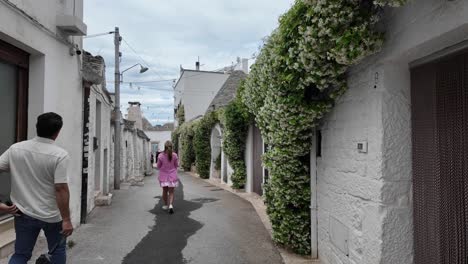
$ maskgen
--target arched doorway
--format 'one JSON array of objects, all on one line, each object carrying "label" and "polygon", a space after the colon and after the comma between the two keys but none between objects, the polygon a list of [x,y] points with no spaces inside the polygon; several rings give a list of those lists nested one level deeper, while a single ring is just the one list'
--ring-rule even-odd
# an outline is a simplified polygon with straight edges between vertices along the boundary
[{"label": "arched doorway", "polygon": [[212,130],[211,137],[211,158],[210,175],[210,179],[221,179],[222,157],[222,141],[221,143],[222,136],[222,132],[220,127],[218,123]]}]

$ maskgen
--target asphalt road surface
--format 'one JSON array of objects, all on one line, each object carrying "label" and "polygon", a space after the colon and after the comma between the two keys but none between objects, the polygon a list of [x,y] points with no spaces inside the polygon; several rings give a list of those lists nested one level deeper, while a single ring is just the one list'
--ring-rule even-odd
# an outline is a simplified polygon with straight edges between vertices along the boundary
[{"label": "asphalt road surface", "polygon": [[116,193],[112,206],[96,208],[88,219],[88,223],[79,228],[72,238],[77,245],[69,251],[69,263],[75,264],[114,263],[134,264],[157,263],[177,264],[182,263],[213,264],[282,263],[281,257],[256,212],[250,203],[229,192],[220,189],[201,180],[182,173],[180,174],[181,184],[176,190],[174,207],[175,213],[171,215],[162,209],[161,191],[154,175],[146,178],[144,187],[130,187],[126,190],[121,190]]}]

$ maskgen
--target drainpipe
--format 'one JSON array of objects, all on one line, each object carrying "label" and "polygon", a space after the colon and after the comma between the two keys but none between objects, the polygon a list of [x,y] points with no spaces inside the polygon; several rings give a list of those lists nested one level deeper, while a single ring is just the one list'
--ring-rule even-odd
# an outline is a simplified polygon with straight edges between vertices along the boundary
[{"label": "drainpipe", "polygon": [[312,148],[310,154],[310,174],[311,180],[310,184],[311,190],[311,207],[310,205],[311,213],[311,256],[314,260],[318,258],[318,225],[317,192],[317,159],[316,146],[317,142],[316,137],[316,132],[312,139],[313,145],[312,143]]}]

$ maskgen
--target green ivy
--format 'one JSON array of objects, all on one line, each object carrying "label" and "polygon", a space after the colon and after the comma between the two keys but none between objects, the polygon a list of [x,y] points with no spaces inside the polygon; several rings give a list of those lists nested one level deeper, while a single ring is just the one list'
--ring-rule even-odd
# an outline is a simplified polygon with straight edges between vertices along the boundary
[{"label": "green ivy", "polygon": [[[244,188],[246,179],[245,149],[248,130],[252,118],[246,109],[246,107],[242,102],[238,96],[237,98],[229,103],[224,110],[224,118],[223,149],[233,170],[231,178],[233,185],[232,187],[238,189]],[[239,93],[240,95],[243,88],[243,84],[239,89]]]},{"label": "green ivy", "polygon": [[181,155],[180,159],[181,163],[181,167],[186,171],[190,171],[192,165],[195,163],[196,159],[194,147],[193,142],[195,131],[197,123],[195,121],[190,123],[184,123],[180,128],[180,145],[179,147],[181,151]]},{"label": "green ivy", "polygon": [[179,146],[180,130],[178,126],[173,132],[172,130],[171,136],[171,140],[173,144],[173,146],[175,153],[179,153]]},{"label": "green ivy", "polygon": [[176,114],[179,125],[180,126],[184,124],[185,122],[185,112],[184,105],[180,105],[178,109],[177,114]]},{"label": "green ivy", "polygon": [[214,126],[218,121],[216,112],[212,112],[207,114],[199,121],[195,130],[193,141],[194,151],[195,149],[197,171],[201,178],[205,179],[209,178],[210,174],[211,158],[211,133]]},{"label": "green ivy", "polygon": [[265,194],[269,215],[272,223],[274,240],[300,254],[309,254],[311,250],[310,239],[310,181],[308,152],[310,152],[313,132],[318,122],[333,106],[337,98],[346,91],[346,73],[349,67],[361,61],[368,56],[379,51],[383,41],[383,34],[375,30],[382,6],[400,6],[405,0],[370,0],[366,1],[346,0],[297,0],[291,9],[279,19],[280,25],[265,42],[245,84],[245,89],[242,93],[242,100],[244,104],[254,116],[264,139],[270,148],[263,160],[270,173],[270,181],[265,187]]}]

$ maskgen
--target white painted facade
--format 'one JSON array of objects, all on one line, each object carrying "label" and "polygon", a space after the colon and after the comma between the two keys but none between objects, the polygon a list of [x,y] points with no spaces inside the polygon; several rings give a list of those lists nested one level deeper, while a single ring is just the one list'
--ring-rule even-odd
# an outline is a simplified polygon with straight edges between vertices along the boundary
[{"label": "white painted facade", "polygon": [[83,105],[83,91],[80,73],[81,65],[81,59],[77,56],[71,56],[68,42],[83,46],[81,37],[70,37],[65,41],[56,36],[57,31],[57,16],[66,14],[73,15],[82,20],[83,16],[83,0],[67,1],[48,0],[44,1],[24,0],[10,0],[8,1],[0,1],[0,39],[30,53],[29,68],[28,138],[33,138],[36,134],[35,127],[37,116],[43,113],[52,111],[62,115],[64,122],[64,126],[56,143],[65,149],[70,155],[69,175],[69,183],[71,195],[70,202],[72,221],[75,226],[79,225],[81,199],[82,145]]},{"label": "white painted facade", "polygon": [[[89,117],[88,130],[89,128],[88,165],[87,169],[88,175],[88,201],[87,205],[89,213],[94,208],[95,204],[95,199],[99,196],[106,196],[113,188],[113,178],[110,177],[111,167],[111,145],[113,144],[111,134],[111,112],[113,108],[113,104],[102,89],[102,85],[93,85],[90,90],[89,105]],[[93,137],[97,138],[97,146],[93,146]]]},{"label": "white painted facade", "polygon": [[[157,144],[158,149],[159,151],[163,151],[164,149],[164,145],[166,141],[170,141],[172,132],[170,131],[145,131],[145,133],[150,139],[151,144]],[[154,150],[151,151],[154,152]]]},{"label": "white painted facade", "polygon": [[129,109],[132,108],[132,114],[127,116],[129,118],[123,120],[123,123],[121,135],[122,136],[121,141],[121,181],[132,181],[130,182],[138,181],[142,182],[142,178],[147,175],[152,175],[150,139],[143,131],[138,128],[142,123],[141,104],[137,102],[131,104]]},{"label": "white painted facade", "polygon": [[[317,176],[317,185],[312,184],[312,193],[317,196],[317,218],[310,220],[319,227],[311,232],[319,237],[311,245],[318,245],[318,255],[322,264],[371,264],[384,263],[408,264],[413,263],[412,185],[410,71],[410,63],[462,42],[468,40],[468,1],[413,0],[408,2],[404,7],[385,10],[386,42],[382,52],[368,59],[350,70],[348,83],[349,89],[337,103],[332,112],[325,117],[320,128],[322,136],[321,157],[312,157],[312,168],[317,167],[316,171],[311,171],[313,181]],[[360,153],[357,149],[357,143],[368,143],[367,153]]]},{"label": "white painted facade", "polygon": [[[184,106],[185,114],[185,121],[189,121],[199,116],[203,116],[208,108],[210,104],[229,76],[228,74],[217,72],[212,72],[188,70],[184,69],[177,83],[174,88],[174,96],[175,98],[174,105],[176,109],[180,104]],[[175,123],[176,127],[178,124],[177,119]]]}]

